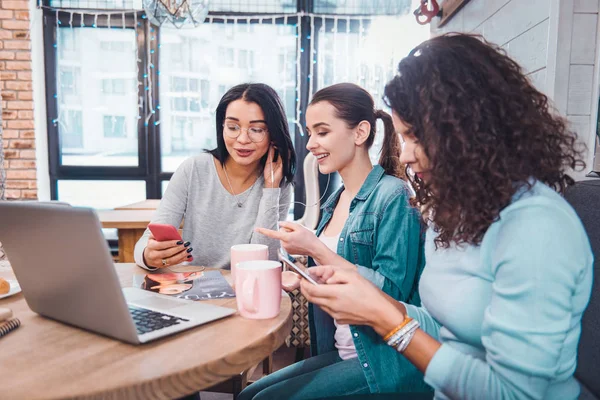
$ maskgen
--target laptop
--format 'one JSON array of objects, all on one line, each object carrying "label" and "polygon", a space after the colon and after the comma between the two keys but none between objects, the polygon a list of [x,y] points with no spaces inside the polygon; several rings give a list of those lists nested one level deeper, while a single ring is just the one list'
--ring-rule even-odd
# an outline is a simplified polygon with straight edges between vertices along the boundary
[{"label": "laptop", "polygon": [[121,288],[107,243],[101,231],[102,228],[94,209],[54,205],[46,203],[1,201],[0,206],[0,241],[5,250],[29,307],[38,314],[67,324],[132,344],[141,344],[235,314],[233,309],[161,295],[138,288]]}]

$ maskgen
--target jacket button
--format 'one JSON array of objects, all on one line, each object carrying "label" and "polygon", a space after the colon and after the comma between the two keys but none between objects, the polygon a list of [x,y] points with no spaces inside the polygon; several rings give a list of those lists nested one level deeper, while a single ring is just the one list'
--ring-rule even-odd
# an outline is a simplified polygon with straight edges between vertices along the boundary
[{"label": "jacket button", "polygon": [[340,242],[343,242],[344,240],[344,239],[342,236],[340,239]]},{"label": "jacket button", "polygon": [[360,335],[358,333],[354,333],[354,337],[358,337]]},{"label": "jacket button", "polygon": [[368,366],[368,363],[364,363],[363,366],[365,368],[369,367]]}]

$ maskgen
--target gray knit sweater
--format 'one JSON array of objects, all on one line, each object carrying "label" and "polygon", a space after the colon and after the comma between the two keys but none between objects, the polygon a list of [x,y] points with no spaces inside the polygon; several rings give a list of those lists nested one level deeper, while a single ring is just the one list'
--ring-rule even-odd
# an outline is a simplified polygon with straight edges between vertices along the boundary
[{"label": "gray knit sweater", "polygon": [[[287,185],[281,189],[264,189],[264,178],[261,174],[254,185],[238,196],[239,201],[243,203],[242,207],[238,207],[236,199],[221,183],[211,154],[204,153],[185,160],[173,175],[152,222],[168,224],[178,227],[185,218],[182,237],[186,241],[190,241],[194,260],[191,264],[217,268],[230,268],[230,246],[237,244],[257,243],[269,245],[270,259],[276,260],[279,242],[254,232],[254,227],[263,227],[277,230],[277,223],[286,219],[291,199],[291,185]],[[137,264],[147,268],[143,261],[143,251],[147,244],[150,231],[147,229],[136,245],[134,255]]]}]

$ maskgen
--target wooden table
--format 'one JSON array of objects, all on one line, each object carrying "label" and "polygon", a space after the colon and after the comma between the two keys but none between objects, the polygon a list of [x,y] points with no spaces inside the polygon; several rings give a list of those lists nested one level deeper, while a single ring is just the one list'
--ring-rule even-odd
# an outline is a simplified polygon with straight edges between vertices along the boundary
[{"label": "wooden table", "polygon": [[[281,311],[278,317],[268,320],[249,320],[241,318],[238,314],[141,346],[129,345],[41,317],[31,311],[22,293],[0,300],[0,307],[10,307],[23,325],[0,340],[0,398],[23,399],[107,398],[116,399],[171,399],[187,395],[224,381],[258,363],[281,345],[290,331],[292,308],[289,296],[282,296]],[[144,274],[143,270],[133,264],[115,264],[122,286],[131,286],[133,274]],[[235,298],[206,301],[213,304],[236,309]],[[11,270],[0,272],[4,278],[13,278]],[[221,271],[229,280],[229,271]]]},{"label": "wooden table", "polygon": [[155,210],[116,209],[114,210],[99,210],[97,213],[103,228],[116,228],[118,231],[119,257],[119,262],[134,262],[134,248],[136,243],[143,234],[155,211]]},{"label": "wooden table", "polygon": [[160,203],[161,199],[149,199],[142,201],[122,206],[114,208],[116,210],[156,210]]}]

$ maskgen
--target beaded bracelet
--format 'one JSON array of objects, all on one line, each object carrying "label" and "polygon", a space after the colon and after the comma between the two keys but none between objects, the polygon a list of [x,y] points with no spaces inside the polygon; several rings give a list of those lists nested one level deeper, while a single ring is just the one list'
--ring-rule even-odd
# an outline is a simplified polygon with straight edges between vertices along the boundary
[{"label": "beaded bracelet", "polygon": [[413,320],[413,319],[409,317],[405,317],[405,318],[402,323],[395,328],[386,335],[384,336],[383,340],[387,342],[390,338],[405,326]]}]

